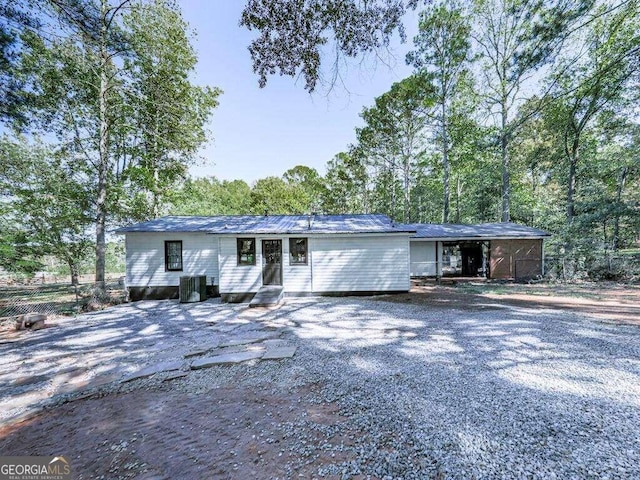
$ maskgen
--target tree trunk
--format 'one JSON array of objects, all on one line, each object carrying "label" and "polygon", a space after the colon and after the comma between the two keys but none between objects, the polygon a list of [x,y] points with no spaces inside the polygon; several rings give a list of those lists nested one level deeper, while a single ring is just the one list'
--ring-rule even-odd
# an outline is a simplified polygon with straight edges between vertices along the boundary
[{"label": "tree trunk", "polygon": [[567,191],[567,225],[572,225],[575,215],[575,199],[574,201],[576,182],[576,168],[579,158],[579,144],[577,139],[573,142],[569,162],[569,171]]},{"label": "tree trunk", "polygon": [[443,204],[443,223],[449,223],[450,196],[450,185],[449,187],[450,169],[448,151],[449,150],[447,125],[446,108],[445,101],[442,104],[442,141],[443,179],[443,189],[444,193]]},{"label": "tree trunk", "polygon": [[70,269],[71,283],[72,286],[78,286],[79,284],[79,274],[77,266],[72,260],[68,260],[67,262]]},{"label": "tree trunk", "polygon": [[614,218],[614,229],[613,233],[612,246],[614,251],[618,251],[619,247],[619,233],[620,211],[622,196],[626,181],[629,169],[625,166],[622,170],[619,179],[618,186],[616,194],[616,210]]},{"label": "tree trunk", "polygon": [[455,223],[458,224],[460,223],[461,213],[460,207],[460,203],[462,191],[462,186],[460,181],[460,177],[458,175],[457,179],[456,198],[456,214]]},{"label": "tree trunk", "polygon": [[502,222],[509,222],[511,218],[510,215],[510,181],[509,164],[508,145],[507,120],[506,99],[503,103],[501,119],[501,146],[502,168]]},{"label": "tree trunk", "polygon": [[410,160],[408,156],[404,160],[403,171],[404,205],[404,223],[408,223],[411,219],[410,210],[410,173]]},{"label": "tree trunk", "polygon": [[99,113],[100,119],[98,176],[96,210],[96,266],[95,279],[96,289],[104,290],[105,274],[105,263],[106,241],[105,237],[107,209],[107,181],[109,156],[108,151],[108,136],[109,132],[107,95],[109,85],[107,68],[109,59],[107,49],[107,0],[101,0],[101,18],[102,24],[100,34],[100,84]]}]

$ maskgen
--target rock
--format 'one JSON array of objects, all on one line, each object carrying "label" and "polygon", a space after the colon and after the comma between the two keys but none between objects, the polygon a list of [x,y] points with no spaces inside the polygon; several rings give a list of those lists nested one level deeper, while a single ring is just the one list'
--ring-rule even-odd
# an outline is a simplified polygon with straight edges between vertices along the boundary
[{"label": "rock", "polygon": [[275,337],[279,335],[271,332],[261,332],[259,333],[254,333],[240,336],[236,336],[224,341],[220,343],[219,347],[227,347],[234,346],[243,345],[260,342]]},{"label": "rock", "polygon": [[185,377],[187,376],[187,372],[175,372],[177,373],[172,373],[170,374],[161,381],[166,382]]},{"label": "rock", "polygon": [[141,370],[129,375],[120,381],[121,383],[125,383],[133,380],[147,378],[157,373],[166,372],[177,370],[181,369],[183,365],[183,361],[168,361],[166,362],[162,362],[158,364],[147,367]]},{"label": "rock", "polygon": [[212,357],[208,357],[196,360],[191,365],[191,369],[195,370],[205,368],[207,368],[218,365],[231,364],[239,363],[244,361],[261,358],[264,352],[257,350],[254,351],[249,351],[225,354]]},{"label": "rock", "polygon": [[297,347],[293,346],[282,346],[280,347],[274,347],[268,348],[266,352],[261,359],[265,360],[278,359],[291,358],[295,354]]}]

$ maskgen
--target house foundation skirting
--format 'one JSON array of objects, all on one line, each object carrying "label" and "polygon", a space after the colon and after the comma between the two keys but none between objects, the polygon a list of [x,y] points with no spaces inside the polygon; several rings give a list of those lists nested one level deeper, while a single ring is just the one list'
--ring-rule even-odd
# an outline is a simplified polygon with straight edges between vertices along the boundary
[{"label": "house foundation skirting", "polygon": [[[130,286],[128,289],[130,301],[149,300],[179,299],[179,286],[152,286],[142,287]],[[207,297],[219,297],[218,286],[216,285],[207,285]]]},{"label": "house foundation skirting", "polygon": [[[150,286],[146,287],[128,287],[130,301],[149,300],[154,300],[179,299],[179,287],[175,286]],[[407,290],[393,290],[391,291],[336,291],[314,292],[285,292],[285,297],[306,297],[323,296],[336,297],[359,296],[371,296],[393,294],[407,293]],[[246,303],[251,301],[255,295],[255,292],[233,292],[219,293],[217,284],[213,286],[207,286],[207,295],[209,298],[214,297],[221,297],[222,302],[231,303]]]}]

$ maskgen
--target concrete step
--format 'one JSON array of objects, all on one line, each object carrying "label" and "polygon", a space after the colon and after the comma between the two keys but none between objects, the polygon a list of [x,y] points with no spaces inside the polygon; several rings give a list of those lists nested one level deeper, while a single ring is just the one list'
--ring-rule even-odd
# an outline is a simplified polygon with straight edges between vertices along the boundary
[{"label": "concrete step", "polygon": [[273,306],[277,305],[281,303],[284,297],[284,287],[275,285],[268,286],[262,286],[256,294],[248,306],[253,307],[258,307]]}]

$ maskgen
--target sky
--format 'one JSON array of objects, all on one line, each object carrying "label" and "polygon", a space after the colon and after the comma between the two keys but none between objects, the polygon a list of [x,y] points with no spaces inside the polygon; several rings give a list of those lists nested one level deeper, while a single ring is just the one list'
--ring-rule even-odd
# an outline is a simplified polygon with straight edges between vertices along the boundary
[{"label": "sky", "polygon": [[244,2],[235,0],[184,0],[180,2],[185,19],[197,33],[193,43],[199,58],[194,77],[194,83],[219,87],[223,90],[209,126],[212,139],[200,152],[204,160],[189,170],[194,177],[213,176],[225,180],[242,179],[250,183],[267,176],[280,176],[288,169],[298,165],[307,165],[325,174],[325,164],[355,140],[355,127],[363,125],[359,116],[363,107],[372,105],[375,97],[387,91],[393,83],[409,75],[412,69],[404,64],[404,59],[416,30],[417,16],[412,11],[406,23],[409,41],[403,45],[397,38],[391,48],[396,60],[391,66],[367,60],[362,66],[359,61],[342,71],[345,77],[345,87],[338,87],[330,93],[320,87],[317,93],[309,94],[304,88],[304,78],[282,77],[278,75],[270,77],[265,88],[259,88],[257,75],[253,73],[250,55],[247,48],[256,34],[238,26]]}]

